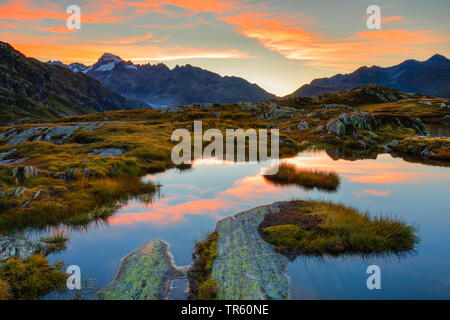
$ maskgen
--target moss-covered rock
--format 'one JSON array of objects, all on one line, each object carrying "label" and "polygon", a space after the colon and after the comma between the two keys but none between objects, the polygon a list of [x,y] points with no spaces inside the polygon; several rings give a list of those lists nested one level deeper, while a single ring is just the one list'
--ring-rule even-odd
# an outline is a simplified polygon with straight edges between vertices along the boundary
[{"label": "moss-covered rock", "polygon": [[170,283],[175,277],[182,276],[183,272],[175,266],[172,256],[169,251],[169,245],[165,242],[157,238],[146,243],[122,259],[118,272],[111,283],[104,289],[98,293],[98,298],[106,300],[152,300],[163,299],[168,295]]},{"label": "moss-covered rock", "polygon": [[217,256],[210,276],[218,283],[217,299],[237,299],[241,300],[254,299],[276,299],[281,300],[289,298],[289,282],[286,273],[286,268],[289,261],[285,256],[275,252],[272,245],[262,239],[258,232],[258,226],[269,211],[277,211],[279,206],[275,203],[271,205],[259,207],[237,214],[233,217],[228,217],[218,222],[216,229],[219,235],[217,243]]}]

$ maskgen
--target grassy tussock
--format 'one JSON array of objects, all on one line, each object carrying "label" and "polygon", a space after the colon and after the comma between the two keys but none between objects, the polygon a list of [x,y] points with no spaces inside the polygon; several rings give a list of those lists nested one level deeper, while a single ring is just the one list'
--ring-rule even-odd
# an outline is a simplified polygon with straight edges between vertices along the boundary
[{"label": "grassy tussock", "polygon": [[302,169],[295,166],[295,165],[284,162],[279,165],[277,174],[272,175],[265,175],[264,178],[277,184],[284,185],[291,185],[295,184],[309,189],[316,188],[331,191],[336,190],[340,184],[340,179],[336,173],[310,169]]},{"label": "grassy tussock", "polygon": [[12,299],[12,295],[9,283],[5,280],[0,279],[0,300],[8,300]]},{"label": "grassy tussock", "polygon": [[[112,214],[116,204],[126,201],[131,198],[147,194],[152,194],[157,190],[153,184],[142,182],[138,176],[128,176],[113,178],[88,179],[83,178],[70,183],[66,183],[60,180],[37,176],[34,181],[28,184],[29,189],[20,197],[0,197],[0,208],[4,209],[0,214],[0,231],[9,231],[28,227],[43,228],[49,225],[56,225],[62,222],[78,225]],[[22,203],[31,198],[38,189],[42,190],[41,195],[28,206],[23,208]],[[112,210],[99,210],[105,207]]]},{"label": "grassy tussock", "polygon": [[[277,246],[276,250],[289,256],[294,256],[299,254],[312,255],[320,255],[325,254],[336,255],[346,253],[362,253],[366,254],[377,253],[398,253],[412,250],[418,241],[416,234],[416,229],[395,218],[377,216],[373,217],[359,213],[356,209],[328,202],[315,202],[311,201],[303,202],[297,201],[291,203],[292,207],[288,209],[291,223],[285,220],[279,225],[272,221],[272,225],[266,226],[260,230],[267,241]],[[287,214],[283,212],[275,214]],[[309,223],[304,223],[307,219]]]},{"label": "grassy tussock", "polygon": [[218,283],[212,278],[210,278],[205,281],[201,283],[200,282],[198,293],[198,300],[212,300],[216,299],[218,290]]},{"label": "grassy tussock", "polygon": [[48,237],[44,237],[40,239],[40,241],[45,243],[50,244],[50,250],[51,252],[55,251],[59,251],[63,250],[67,248],[67,243],[69,239],[65,236],[63,232],[58,232],[53,235]]},{"label": "grassy tussock", "polygon": [[215,299],[218,291],[218,285],[214,279],[210,278],[212,268],[217,255],[217,247],[218,233],[214,232],[208,236],[205,240],[196,243],[193,256],[194,260],[194,266],[188,273],[190,285],[190,299],[209,300]]},{"label": "grassy tussock", "polygon": [[41,255],[37,254],[30,257],[23,262],[16,258],[11,258],[6,261],[0,269],[0,298],[10,299],[8,298],[29,300],[30,299],[36,299],[52,291],[64,289],[66,283],[67,275],[61,271],[63,265],[59,264],[50,267],[46,258]]}]

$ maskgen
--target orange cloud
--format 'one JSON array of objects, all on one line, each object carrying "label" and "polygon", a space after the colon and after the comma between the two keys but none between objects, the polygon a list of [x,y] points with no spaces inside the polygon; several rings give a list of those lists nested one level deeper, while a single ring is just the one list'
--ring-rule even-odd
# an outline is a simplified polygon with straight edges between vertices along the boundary
[{"label": "orange cloud", "polygon": [[[240,1],[231,1],[209,0],[163,0],[141,1],[131,1],[113,0],[111,2],[124,6],[129,6],[138,8],[142,10],[148,9],[152,11],[161,10],[167,5],[170,5],[186,9],[187,10],[198,12],[207,12],[219,14],[225,13],[234,10],[241,8],[239,4]],[[167,12],[166,10],[161,12]]]},{"label": "orange cloud", "polygon": [[51,32],[53,33],[66,34],[77,32],[79,30],[74,29],[70,29],[65,27],[51,27],[45,28],[45,27],[43,28],[37,28],[40,30]]},{"label": "orange cloud", "polygon": [[0,28],[15,29],[17,28],[17,26],[13,24],[7,23],[0,23]]},{"label": "orange cloud", "polygon": [[[276,14],[268,13],[245,12],[234,15],[222,17],[223,20],[236,26],[236,30],[247,37],[256,39],[265,47],[280,54],[289,59],[296,60],[304,60],[306,64],[331,69],[346,71],[352,70],[368,61],[373,62],[385,62],[386,58],[382,58],[387,52],[391,55],[408,53],[414,46],[432,43],[446,43],[450,42],[450,37],[439,35],[434,32],[426,30],[375,30],[357,33],[352,37],[336,39],[311,30],[311,26],[308,20],[292,16],[288,13],[280,13]],[[384,18],[388,21],[402,20],[400,16]]]},{"label": "orange cloud", "polygon": [[[210,50],[186,47],[172,47],[166,48],[155,45],[145,45],[127,44],[127,39],[118,40],[115,44],[114,41],[106,43],[93,41],[95,43],[82,43],[77,45],[77,40],[70,40],[74,43],[66,44],[60,43],[56,40],[69,40],[69,38],[46,38],[35,37],[29,40],[16,36],[3,38],[4,41],[12,42],[15,49],[24,53],[28,56],[43,60],[60,60],[66,63],[76,62],[90,63],[94,62],[105,52],[111,52],[119,56],[126,61],[130,60],[136,63],[142,63],[154,61],[168,61],[180,59],[207,58],[205,59],[221,59],[250,58],[249,54],[234,49],[228,50]],[[74,50],[75,46],[78,49]]]},{"label": "orange cloud", "polygon": [[[35,1],[31,0],[26,1],[22,0],[17,1],[12,1],[8,4],[0,6],[0,18],[27,22],[43,19],[52,19],[65,21],[69,16],[65,11],[65,9],[48,2],[45,3],[45,8],[41,8],[37,9],[33,7]],[[83,10],[81,16],[82,23],[116,23],[128,20],[134,17],[139,16],[139,12],[135,12],[131,15],[127,15],[123,13],[124,6],[118,6],[110,3],[93,1],[83,6]],[[38,7],[42,7],[41,3]]]},{"label": "orange cloud", "polygon": [[96,40],[88,41],[88,43],[111,44],[126,45],[130,44],[134,44],[134,43],[146,41],[152,39],[153,36],[151,32],[146,35],[126,38],[122,38],[113,40]]},{"label": "orange cloud", "polygon": [[0,19],[6,19],[22,21],[29,21],[41,19],[45,18],[56,19],[67,19],[68,15],[64,11],[60,10],[55,10],[54,8],[38,9],[30,9],[28,1],[22,1],[18,0],[5,5],[0,6]]},{"label": "orange cloud", "polygon": [[404,20],[404,17],[402,16],[390,16],[392,17],[387,17],[381,18],[381,23],[384,23],[394,21],[400,21]]},{"label": "orange cloud", "polygon": [[[250,39],[256,39],[264,48],[277,53],[290,60],[301,60],[305,65],[336,72],[347,72],[366,64],[393,64],[402,61],[413,50],[414,54],[429,55],[436,52],[436,45],[442,45],[447,50],[450,39],[447,35],[440,35],[436,31],[422,30],[376,30],[359,32],[346,37],[332,37],[321,32],[318,24],[309,17],[281,10],[279,5],[274,1],[226,0],[110,0],[106,1],[90,1],[82,6],[81,22],[95,28],[94,24],[109,23],[122,25],[126,27],[157,29],[162,32],[166,29],[187,29],[206,24],[213,26],[221,26],[224,22],[230,24],[237,32]],[[156,43],[164,43],[169,39],[167,35],[162,35],[156,40],[151,35],[125,37],[115,35],[111,38],[95,40],[81,40],[81,34],[65,28],[65,21],[69,15],[65,11],[65,6],[44,0],[11,0],[0,6],[0,19],[23,22],[17,25],[19,31],[30,29],[48,32],[50,36],[45,38],[28,33],[25,38],[15,33],[16,25],[5,23],[0,23],[0,30],[8,29],[10,31],[1,39],[9,42],[26,54],[41,59],[54,59],[70,62],[78,61],[88,63],[94,61],[104,52],[111,52],[133,61],[166,61],[204,58],[211,59],[224,59],[249,58],[255,56],[225,43],[222,49],[212,48],[205,49],[188,47],[157,47]],[[140,19],[139,23],[132,20],[150,13],[157,13],[157,19],[171,18],[172,25],[158,25],[159,20],[146,26]],[[382,17],[382,22],[404,21],[403,16]],[[70,43],[67,38],[56,39],[52,34],[59,34],[69,37]],[[45,25],[47,19],[53,20],[51,26]],[[188,16],[193,20],[179,19]],[[202,17],[199,13],[209,13]],[[180,20],[183,24],[177,25]]]}]

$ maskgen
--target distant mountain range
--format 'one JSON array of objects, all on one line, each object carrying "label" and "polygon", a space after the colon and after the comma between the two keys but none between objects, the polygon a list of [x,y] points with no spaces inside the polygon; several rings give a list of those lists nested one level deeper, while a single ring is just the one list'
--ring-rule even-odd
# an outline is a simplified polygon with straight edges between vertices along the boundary
[{"label": "distant mountain range", "polygon": [[[125,61],[115,55],[106,53],[91,67],[78,63],[67,65],[57,61],[42,62],[25,56],[6,43],[0,41],[0,124],[21,119],[25,121],[48,120],[66,116],[111,110],[148,108],[150,104],[155,107],[166,107],[198,103],[230,103],[242,101],[253,102],[278,98],[256,85],[237,77],[224,77],[206,70],[189,65],[176,67],[172,69],[163,64],[153,64],[136,65],[129,61]],[[317,79],[299,89],[287,97],[311,97],[319,94],[342,91],[370,84],[380,85],[390,87],[409,93],[418,93],[441,97],[450,97],[450,60],[443,56],[437,54],[425,61],[408,60],[396,66],[386,68],[376,67],[362,67],[350,74],[339,74],[329,78]]]},{"label": "distant mountain range", "polygon": [[143,101],[154,107],[168,107],[198,103],[232,103],[241,101],[254,102],[277,98],[258,86],[238,77],[223,77],[215,73],[190,65],[180,66],[170,69],[164,64],[134,64],[130,61],[126,62],[119,57],[106,52],[94,65],[88,66],[78,63],[66,65],[58,61],[48,61],[49,64],[64,66],[76,73],[84,73],[96,79],[110,89],[128,98]]},{"label": "distant mountain range", "polygon": [[54,119],[65,116],[112,110],[126,109],[147,108],[147,105],[139,101],[132,101],[104,87],[96,80],[82,73],[76,74],[65,68],[44,63],[32,58],[28,58],[6,43],[0,41],[0,123],[3,123],[24,118],[28,121],[43,119]]},{"label": "distant mountain range", "polygon": [[400,90],[409,93],[417,93],[429,95],[437,97],[450,98],[450,60],[440,54],[435,54],[429,59],[422,62],[415,60],[407,60],[395,66],[384,68],[376,66],[368,67],[364,66],[349,74],[338,74],[329,78],[323,78],[314,80],[309,84],[304,85],[287,97],[311,97],[315,95],[330,92],[336,92],[350,89],[367,84],[374,84],[386,86]]}]

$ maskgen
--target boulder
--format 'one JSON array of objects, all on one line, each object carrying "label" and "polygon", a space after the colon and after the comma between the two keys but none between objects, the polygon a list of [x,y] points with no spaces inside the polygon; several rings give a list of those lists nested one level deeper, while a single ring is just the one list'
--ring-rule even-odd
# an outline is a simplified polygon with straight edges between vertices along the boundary
[{"label": "boulder", "polygon": [[118,271],[113,280],[106,288],[100,291],[97,295],[99,299],[112,300],[158,300],[166,298],[170,290],[170,285],[174,278],[186,276],[187,267],[177,267],[174,263],[173,257],[169,251],[169,245],[165,242],[157,238],[146,243],[132,252],[122,259]]},{"label": "boulder", "polygon": [[44,253],[48,252],[50,245],[39,241],[33,241],[26,239],[20,239],[15,237],[5,236],[0,236],[0,261],[5,260],[11,257],[15,257],[24,260],[34,254],[39,252]]},{"label": "boulder", "polygon": [[39,174],[40,173],[39,169],[35,168],[32,166],[25,166],[23,170],[23,175],[25,179],[27,179],[31,177]]},{"label": "boulder", "polygon": [[356,129],[362,129],[371,130],[379,125],[379,121],[371,114],[367,112],[358,112],[356,113],[348,114],[344,114],[338,117],[337,119],[331,120],[327,123],[327,130],[332,132],[339,136],[342,136],[353,132],[347,132],[349,127],[352,131]]},{"label": "boulder", "polygon": [[302,130],[301,131],[305,130],[309,128],[309,125],[307,121],[305,120],[304,120],[297,125],[298,130]]},{"label": "boulder", "polygon": [[399,143],[399,141],[398,140],[394,140],[389,143],[383,146],[384,151],[389,152],[398,147]]}]

